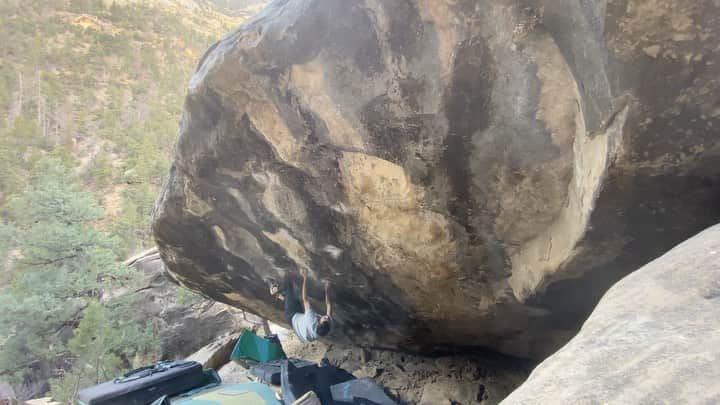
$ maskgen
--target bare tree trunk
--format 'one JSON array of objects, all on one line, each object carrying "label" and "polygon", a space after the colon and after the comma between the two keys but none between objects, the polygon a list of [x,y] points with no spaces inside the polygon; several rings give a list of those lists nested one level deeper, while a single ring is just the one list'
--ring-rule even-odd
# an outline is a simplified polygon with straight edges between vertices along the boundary
[{"label": "bare tree trunk", "polygon": [[80,388],[80,381],[82,376],[82,372],[77,372],[77,377],[74,384],[73,385],[73,391],[72,391],[70,403],[75,403],[77,399]]},{"label": "bare tree trunk", "polygon": [[38,126],[44,138],[47,136],[47,130],[45,120],[45,111],[44,100],[42,94],[42,71],[38,69],[37,76],[37,89],[38,93],[37,96],[37,116]]},{"label": "bare tree trunk", "polygon": [[57,142],[59,139],[59,120],[57,116],[59,107],[58,104],[57,99],[55,102],[55,107],[53,113],[54,133],[54,137]]},{"label": "bare tree trunk", "polygon": [[42,103],[41,80],[41,72],[39,69],[37,72],[37,122],[38,128],[42,128]]},{"label": "bare tree trunk", "polygon": [[10,108],[8,112],[7,120],[8,126],[12,125],[16,118],[22,114],[22,112],[24,101],[24,91],[23,76],[22,71],[18,70],[18,88],[13,98],[13,103]]},{"label": "bare tree trunk", "polygon": [[18,101],[18,107],[17,114],[18,116],[22,115],[22,112],[24,104],[24,84],[22,71],[18,71],[19,90]]}]

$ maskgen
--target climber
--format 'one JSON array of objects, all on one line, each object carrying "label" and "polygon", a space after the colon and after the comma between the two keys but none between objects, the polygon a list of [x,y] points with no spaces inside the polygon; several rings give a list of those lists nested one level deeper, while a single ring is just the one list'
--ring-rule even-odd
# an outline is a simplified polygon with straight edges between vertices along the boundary
[{"label": "climber", "polygon": [[325,336],[329,333],[331,325],[331,303],[329,297],[330,284],[327,280],[324,282],[326,311],[325,315],[320,315],[313,311],[307,297],[306,291],[307,277],[307,270],[303,269],[301,272],[303,279],[301,295],[302,299],[302,307],[294,293],[293,284],[290,277],[285,277],[284,287],[285,311],[286,318],[300,340],[304,343],[310,342],[316,340],[318,336]]}]

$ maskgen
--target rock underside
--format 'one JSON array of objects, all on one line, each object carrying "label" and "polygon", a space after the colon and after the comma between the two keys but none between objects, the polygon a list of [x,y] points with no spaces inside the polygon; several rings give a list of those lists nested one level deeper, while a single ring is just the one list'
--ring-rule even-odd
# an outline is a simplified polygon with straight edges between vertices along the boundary
[{"label": "rock underside", "polygon": [[333,282],[335,326],[331,340],[401,350],[481,346],[517,356],[542,358],[569,340],[605,291],[617,280],[709,224],[720,221],[720,51],[720,5],[717,1],[627,0],[605,1],[437,0],[275,0],[262,12],[208,49],[189,84],[174,163],[154,212],[154,233],[163,259],[177,281],[210,297],[282,323],[282,303],[270,296],[265,280],[310,271],[309,295],[318,306],[322,298],[321,279]]},{"label": "rock underside", "polygon": [[618,404],[644,403],[663,404],[690,403],[720,403],[720,387],[717,383],[720,372],[720,262],[720,226],[715,226],[690,239],[616,284],[607,292],[577,335],[569,343],[538,366],[525,383],[505,400],[504,404],[545,404],[549,403]]},{"label": "rock underside", "polygon": [[151,249],[129,260],[125,263],[144,274],[144,286],[131,293],[136,296],[141,305],[135,307],[136,312],[135,317],[140,320],[152,319],[157,323],[160,343],[159,354],[161,359],[183,359],[221,336],[238,333],[242,329],[252,327],[253,323],[241,311],[228,305],[197,297],[190,299],[191,302],[183,302],[178,293],[178,288],[167,275],[167,270],[155,249]]}]

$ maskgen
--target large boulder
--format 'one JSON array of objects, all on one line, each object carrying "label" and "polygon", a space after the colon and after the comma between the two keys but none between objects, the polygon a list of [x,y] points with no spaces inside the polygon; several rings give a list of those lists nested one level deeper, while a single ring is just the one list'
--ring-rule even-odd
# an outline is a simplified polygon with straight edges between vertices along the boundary
[{"label": "large boulder", "polygon": [[232,334],[219,337],[214,341],[210,343],[188,357],[186,360],[195,361],[202,364],[203,368],[210,368],[215,370],[219,370],[231,361],[232,352],[238,340],[238,334]]},{"label": "large boulder", "polygon": [[479,345],[518,356],[543,357],[571,338],[604,292],[617,280],[704,227],[720,220],[720,100],[720,51],[720,4],[713,0],[617,0],[613,1],[437,0],[276,0],[257,16],[208,49],[189,84],[173,166],[154,212],[154,233],[164,261],[180,282],[216,299],[282,323],[282,304],[270,296],[264,280],[311,269],[310,297],[322,300],[321,278],[334,283],[336,327],[331,337],[370,346],[407,349]]},{"label": "large boulder", "polygon": [[0,381],[0,405],[14,405],[18,403],[16,397],[15,393],[12,387],[8,384]]},{"label": "large boulder", "polygon": [[716,403],[720,401],[720,302],[720,224],[690,239],[616,284],[607,292],[580,331],[569,343],[538,366],[526,382],[506,399],[503,404],[537,404],[560,403],[605,404]]},{"label": "large boulder", "polygon": [[138,302],[132,307],[138,320],[154,319],[159,326],[160,354],[164,359],[182,359],[192,354],[221,337],[238,334],[241,329],[253,327],[254,323],[239,309],[198,296],[185,298],[178,289],[179,288],[167,274],[166,269],[156,249],[152,248],[125,262],[125,264],[143,272],[144,284],[135,291],[117,291],[116,294],[133,294]]}]

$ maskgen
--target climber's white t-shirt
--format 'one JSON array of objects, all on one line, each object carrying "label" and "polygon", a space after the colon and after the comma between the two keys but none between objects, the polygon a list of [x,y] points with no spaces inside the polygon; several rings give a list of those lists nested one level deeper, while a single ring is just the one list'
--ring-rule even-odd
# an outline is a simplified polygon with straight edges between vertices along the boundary
[{"label": "climber's white t-shirt", "polygon": [[296,313],[292,319],[292,325],[295,332],[301,342],[305,343],[313,341],[317,339],[316,329],[319,322],[320,316],[311,309],[303,313]]}]

